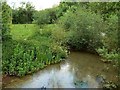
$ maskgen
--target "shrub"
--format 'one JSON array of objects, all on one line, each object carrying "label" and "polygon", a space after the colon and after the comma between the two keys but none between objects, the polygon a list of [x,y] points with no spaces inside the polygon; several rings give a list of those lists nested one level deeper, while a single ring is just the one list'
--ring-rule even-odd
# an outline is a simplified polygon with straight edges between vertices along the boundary
[{"label": "shrub", "polygon": [[80,9],[77,9],[74,13],[69,10],[68,11],[59,21],[59,23],[62,27],[68,31],[68,42],[67,42],[71,47],[79,50],[87,48],[89,51],[89,49],[91,50],[95,50],[95,48],[100,47],[102,45],[100,37],[101,37],[100,31],[101,32],[104,28],[104,23],[100,15],[96,15],[95,13],[92,13],[88,11]]},{"label": "shrub", "polygon": [[53,9],[47,9],[39,11],[36,12],[33,17],[34,17],[34,22],[38,24],[39,25],[49,24],[53,24],[57,19],[56,13],[56,9],[52,8]]},{"label": "shrub", "polygon": [[116,15],[111,15],[108,19],[107,17],[106,24],[107,22],[106,27],[106,28],[104,32],[105,36],[104,34],[103,40],[103,43],[106,48],[110,51],[114,50],[118,50],[118,39],[119,41],[118,34],[118,16]]},{"label": "shrub", "polygon": [[16,44],[15,44],[13,48],[10,49],[12,50],[11,54],[5,53],[3,53],[3,56],[5,57],[5,54],[10,56],[7,57],[9,58],[3,58],[4,59],[2,63],[3,71],[4,74],[20,76],[24,76],[24,75],[32,73],[39,70],[43,68],[47,65],[59,62],[61,61],[61,58],[65,58],[67,52],[64,51],[66,50],[64,50],[59,46],[55,47],[51,46],[52,47],[48,46],[51,44],[47,45],[46,44],[46,43],[38,45],[40,46],[33,45],[27,44],[29,43],[22,43],[24,42]]},{"label": "shrub", "polygon": [[8,6],[6,2],[2,2],[2,40],[4,41],[10,39],[11,37],[9,33],[10,33],[10,28],[12,21],[12,19],[11,12],[12,14],[10,6]]}]

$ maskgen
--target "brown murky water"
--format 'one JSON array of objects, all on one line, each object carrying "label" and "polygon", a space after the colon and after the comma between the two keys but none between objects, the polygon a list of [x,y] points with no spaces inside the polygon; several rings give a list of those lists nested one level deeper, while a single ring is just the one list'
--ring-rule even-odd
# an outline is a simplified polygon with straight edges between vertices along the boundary
[{"label": "brown murky water", "polygon": [[[44,86],[44,87],[49,88],[75,88],[76,86],[76,82],[82,82],[79,86],[79,87],[84,88],[96,88],[101,87],[101,85],[99,81],[97,80],[96,75],[99,74],[105,76],[103,77],[110,81],[117,82],[117,72],[115,68],[110,64],[102,63],[104,62],[100,61],[101,58],[99,56],[92,54],[84,52],[71,52],[71,53],[67,59],[58,64],[52,65],[49,66],[42,70],[38,72],[33,74],[34,75],[28,75],[22,78],[20,78],[12,77],[12,79],[10,83],[6,83],[9,81],[4,81],[6,82],[5,87],[8,88],[40,88]],[[111,68],[106,68],[109,67]]]}]

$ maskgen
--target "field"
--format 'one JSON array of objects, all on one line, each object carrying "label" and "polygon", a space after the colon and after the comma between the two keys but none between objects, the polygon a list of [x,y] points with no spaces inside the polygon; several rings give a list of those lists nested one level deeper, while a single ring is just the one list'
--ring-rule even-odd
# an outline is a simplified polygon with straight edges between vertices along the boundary
[{"label": "field", "polygon": [[34,24],[13,24],[11,27],[11,33],[9,34],[11,34],[13,39],[16,40],[24,40],[31,36],[32,36],[36,29],[38,29],[38,27]]}]

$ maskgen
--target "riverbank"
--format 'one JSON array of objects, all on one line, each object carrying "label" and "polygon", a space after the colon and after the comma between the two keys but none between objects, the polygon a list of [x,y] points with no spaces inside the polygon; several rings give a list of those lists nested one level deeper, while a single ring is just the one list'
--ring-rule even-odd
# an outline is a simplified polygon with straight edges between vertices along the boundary
[{"label": "riverbank", "polygon": [[[27,76],[21,78],[13,77],[8,77],[5,79],[4,77],[3,81],[9,81],[11,79],[12,82],[6,82],[6,86],[5,84],[4,87],[13,88],[17,88],[15,87],[22,88],[40,88],[44,86],[44,87],[49,88],[66,88],[64,87],[71,88],[85,88],[97,88],[102,87],[101,83],[100,83],[102,79],[99,79],[96,77],[100,76],[104,78],[105,80],[110,81],[114,83],[118,83],[117,79],[118,81],[117,75],[118,75],[116,70],[112,65],[107,63],[103,63],[103,62],[99,60],[102,58],[96,55],[84,52],[71,52],[68,58],[64,61],[57,64],[51,65],[31,75],[27,75]],[[82,86],[77,82],[82,82],[83,80],[84,86]],[[6,79],[8,78],[8,80]],[[111,68],[108,68],[109,67]],[[67,74],[64,74],[65,73]]]},{"label": "riverbank", "polygon": [[11,34],[12,38],[12,39],[3,42],[3,51],[2,56],[3,54],[2,61],[2,68],[3,74],[5,74],[13,76],[24,76],[35,72],[38,71],[51,64],[57,63],[61,61],[63,59],[67,57],[67,51],[66,47],[61,45],[61,42],[57,36],[62,33],[61,32],[57,32],[57,30],[53,30],[52,27],[57,25],[51,24],[53,25],[45,25],[45,26],[41,28],[37,25],[33,24],[14,24],[16,25],[12,25],[10,36]]}]

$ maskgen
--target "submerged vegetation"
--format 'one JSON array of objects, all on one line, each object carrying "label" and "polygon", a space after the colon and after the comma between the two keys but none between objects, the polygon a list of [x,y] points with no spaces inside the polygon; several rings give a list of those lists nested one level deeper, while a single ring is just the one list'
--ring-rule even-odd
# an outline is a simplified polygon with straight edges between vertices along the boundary
[{"label": "submerged vegetation", "polygon": [[[2,5],[3,9],[2,10],[3,22],[2,33],[3,47],[2,66],[3,74],[21,76],[32,73],[41,69],[48,65],[60,62],[61,61],[65,58],[66,58],[70,49],[79,50],[77,51],[83,50],[98,54],[105,59],[104,62],[114,62],[117,68],[118,66],[119,68],[119,61],[120,57],[119,52],[120,48],[119,47],[119,41],[120,39],[118,35],[119,26],[118,25],[118,15],[119,11],[118,8],[120,5],[120,3],[112,3],[108,2],[104,3],[92,3],[70,2],[61,2],[59,6],[52,8],[39,11],[34,10],[34,8],[30,3],[26,4],[26,8],[20,7],[19,9],[15,9],[13,10],[8,6],[6,2],[3,2]],[[23,12],[25,15],[26,16],[22,16],[21,16]],[[11,11],[13,12],[12,17],[11,15]],[[12,21],[15,24],[11,25]],[[20,16],[21,17],[17,17],[19,14]],[[26,15],[30,15],[29,16],[28,18]]]}]

